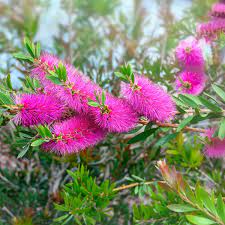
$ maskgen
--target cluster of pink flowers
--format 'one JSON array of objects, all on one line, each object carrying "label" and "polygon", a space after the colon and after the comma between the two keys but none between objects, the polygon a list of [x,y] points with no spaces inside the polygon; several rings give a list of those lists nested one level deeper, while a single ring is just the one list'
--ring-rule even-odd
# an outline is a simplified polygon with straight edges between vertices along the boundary
[{"label": "cluster of pink flowers", "polygon": [[[34,67],[31,72],[31,76],[39,80],[41,87],[36,94],[23,94],[16,97],[14,109],[16,113],[14,120],[16,124],[21,124],[24,126],[35,126],[40,124],[44,125],[47,124],[50,128],[53,136],[46,143],[41,144],[44,150],[64,155],[65,154],[76,153],[84,149],[97,144],[105,138],[108,132],[114,132],[118,133],[127,132],[134,128],[138,122],[139,116],[145,116],[152,121],[166,121],[172,119],[175,113],[175,105],[169,95],[160,87],[152,82],[146,77],[139,75],[135,75],[135,83],[126,83],[122,84],[121,92],[122,96],[119,98],[104,92],[104,103],[100,101],[103,90],[86,76],[77,70],[73,66],[61,61],[56,57],[45,53],[34,63]],[[63,64],[66,70],[67,77],[62,84],[55,84],[49,77],[59,66],[59,64]],[[91,101],[97,104],[94,106],[88,103]]]},{"label": "cluster of pink flowers", "polygon": [[205,150],[205,154],[209,157],[214,158],[220,158],[225,157],[225,139],[221,140],[217,137],[214,138],[213,135],[215,133],[215,129],[208,129],[206,133],[206,135],[208,139],[209,142],[207,146],[206,144]]},{"label": "cluster of pink flowers", "polygon": [[176,49],[176,57],[183,71],[178,74],[176,80],[176,86],[178,91],[182,93],[186,93],[196,95],[200,94],[203,90],[205,86],[206,80],[207,80],[204,71],[205,64],[204,61],[203,53],[198,41],[194,37],[190,37],[186,39],[181,41],[178,45]]},{"label": "cluster of pink flowers", "polygon": [[213,5],[212,6],[210,14],[212,18],[211,20],[205,23],[199,24],[197,27],[197,32],[199,37],[203,37],[205,40],[210,42],[216,39],[217,39],[218,35],[222,34],[220,33],[225,33],[225,2],[219,2],[221,3],[216,3]]}]

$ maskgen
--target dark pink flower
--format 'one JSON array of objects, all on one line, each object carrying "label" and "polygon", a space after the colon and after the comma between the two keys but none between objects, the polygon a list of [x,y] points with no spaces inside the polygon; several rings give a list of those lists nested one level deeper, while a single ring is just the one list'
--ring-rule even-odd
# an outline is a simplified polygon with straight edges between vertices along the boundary
[{"label": "dark pink flower", "polygon": [[50,96],[42,94],[23,94],[21,95],[16,97],[16,98],[15,102],[17,106],[17,113],[13,120],[14,120],[16,124],[21,124],[24,126],[29,126],[41,124],[47,124],[52,122],[60,118],[61,118],[62,115],[64,111],[64,107],[58,99],[52,96]]},{"label": "dark pink flower", "polygon": [[176,79],[176,86],[178,91],[182,93],[193,94],[191,95],[196,95],[200,94],[203,90],[205,86],[206,82],[206,75],[202,72],[183,71],[179,74],[178,75]]},{"label": "dark pink flower", "polygon": [[199,45],[197,40],[193,37],[190,37],[186,39],[181,41],[180,41],[179,45],[176,48],[176,56],[179,63],[186,68],[200,71],[198,70],[203,70],[204,68],[204,60],[202,50]]},{"label": "dark pink flower", "polygon": [[136,114],[132,109],[128,103],[122,99],[117,98],[107,94],[106,97],[105,105],[102,107],[92,107],[92,113],[95,119],[96,124],[97,124],[102,128],[106,129],[110,132],[127,132],[133,128],[135,127],[135,126],[138,122],[138,118]]},{"label": "dark pink flower", "polygon": [[60,60],[54,56],[49,54],[43,54],[40,58],[39,62],[36,67],[32,71],[32,76],[40,80],[43,86],[45,93],[56,96],[62,101],[69,107],[80,113],[89,113],[90,108],[88,104],[88,99],[95,99],[94,94],[95,92],[100,90],[100,87],[92,82],[89,78],[80,72],[71,65],[64,62],[62,62],[66,69],[67,73],[67,81],[63,85],[59,85],[55,84],[45,77],[49,75],[48,70],[54,70],[54,66],[58,66]]},{"label": "dark pink flower", "polygon": [[135,85],[128,84],[123,82],[121,87],[121,91],[122,95],[128,102],[131,106],[134,111],[138,112],[139,115],[147,117],[150,121],[167,121],[173,118],[175,114],[176,108],[175,110],[175,105],[170,95],[168,94],[159,86],[150,81],[147,77],[143,76],[135,75]]},{"label": "dark pink flower", "polygon": [[208,138],[210,143],[209,144],[205,146],[205,153],[208,157],[215,158],[221,158],[225,156],[225,139],[221,140],[218,138],[213,138],[213,135],[215,131],[215,129],[208,129],[206,133],[206,135]]},{"label": "dark pink flower", "polygon": [[65,87],[62,86],[58,87],[56,94],[60,99],[66,103],[69,107],[73,109],[77,112],[86,114],[90,113],[90,108],[91,108],[88,104],[88,99],[96,100],[95,99],[95,92],[98,92],[100,89],[100,87],[93,83],[93,82],[85,80],[80,76],[73,75],[75,76],[69,76]]},{"label": "dark pink flower", "polygon": [[93,121],[93,120],[87,117],[76,116],[72,118],[55,124],[54,124],[52,128],[52,134],[53,132],[54,139],[48,142],[43,144],[42,147],[44,150],[53,152],[62,155],[76,153],[81,151],[88,147],[95,145],[99,142],[104,139],[106,135],[106,131],[98,127]]}]

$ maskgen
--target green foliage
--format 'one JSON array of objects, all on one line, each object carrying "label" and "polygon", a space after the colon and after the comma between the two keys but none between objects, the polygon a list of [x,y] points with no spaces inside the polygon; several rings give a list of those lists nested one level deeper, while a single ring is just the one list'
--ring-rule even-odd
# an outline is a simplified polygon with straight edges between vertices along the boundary
[{"label": "green foliage", "polygon": [[191,168],[195,168],[200,166],[202,164],[203,160],[202,147],[202,143],[198,141],[198,136],[190,137],[185,141],[184,138],[185,138],[183,133],[179,133],[173,141],[169,145],[168,143],[168,148],[166,152],[167,154],[167,159],[172,163],[179,164],[185,167]]},{"label": "green foliage", "polygon": [[28,38],[24,38],[24,45],[27,51],[28,55],[23,53],[17,53],[13,54],[14,57],[20,60],[31,63],[34,63],[35,59],[38,59],[40,56],[41,50],[40,43],[37,43],[36,45],[29,40]]},{"label": "green foliage", "polygon": [[114,196],[114,192],[113,191],[114,185],[109,183],[108,179],[100,184],[99,186],[94,179],[90,176],[88,171],[86,170],[84,166],[80,166],[75,172],[67,171],[70,176],[73,180],[73,181],[66,184],[63,191],[62,195],[64,200],[64,203],[60,205],[55,203],[55,208],[59,211],[64,212],[64,215],[54,220],[57,222],[60,222],[60,224],[66,224],[71,220],[78,224],[96,224],[97,221],[101,221],[103,217],[105,217],[108,210],[108,206],[110,202]]},{"label": "green foliage", "polygon": [[120,67],[120,72],[115,72],[115,75],[121,79],[123,81],[130,83],[134,85],[135,83],[135,76],[133,71],[132,68],[131,64],[125,64],[125,65]]},{"label": "green foliage", "polygon": [[[185,213],[188,221],[192,223],[197,225],[212,224],[221,224],[221,225],[225,224],[225,204],[220,194],[216,197],[214,193],[209,193],[202,187],[197,183],[195,187],[191,187],[183,178],[181,174],[176,171],[175,168],[170,169],[165,162],[159,162],[158,164],[160,172],[161,172],[166,184],[164,187],[166,191],[168,188],[176,193],[188,206],[183,207],[171,205],[168,206],[169,209],[175,212],[181,213]],[[193,214],[189,214],[190,211]]]},{"label": "green foliage", "polygon": [[[13,5],[11,0],[0,2],[1,19],[0,52],[1,59],[0,74],[3,79],[0,85],[0,123],[1,127],[0,138],[0,224],[16,223],[10,214],[1,209],[5,207],[16,217],[18,224],[88,224],[123,225],[132,224],[175,225],[206,224],[217,223],[216,219],[224,221],[224,212],[225,174],[223,160],[204,157],[204,145],[209,143],[208,139],[196,132],[190,132],[189,128],[202,130],[216,126],[215,138],[223,139],[225,135],[224,120],[224,105],[225,101],[224,82],[224,64],[220,61],[221,51],[224,47],[224,37],[222,33],[212,48],[213,55],[207,53],[205,62],[208,79],[204,93],[199,96],[175,93],[174,86],[175,76],[181,69],[174,59],[174,49],[180,40],[196,33],[196,23],[209,19],[207,11],[215,0],[193,0],[190,7],[186,7],[182,18],[177,19],[170,11],[172,1],[156,2],[158,11],[153,14],[159,16],[159,25],[149,31],[152,19],[148,6],[139,1],[135,0],[129,10],[123,8],[119,0],[87,0],[61,1],[61,10],[67,14],[63,23],[59,25],[59,32],[54,34],[51,41],[40,40],[44,50],[57,55],[62,59],[72,64],[100,86],[115,95],[119,97],[120,80],[135,85],[134,73],[144,74],[154,82],[163,86],[173,97],[177,107],[175,119],[163,125],[171,123],[173,127],[164,127],[157,123],[141,120],[139,125],[127,134],[109,134],[105,141],[78,154],[60,157],[40,150],[39,146],[53,137],[49,126],[40,126],[34,130],[16,125],[12,123],[15,96],[24,93],[39,93],[45,91],[37,80],[30,77],[33,64],[39,63],[41,48],[39,42],[35,43],[31,42],[39,37],[42,17],[39,13],[51,8],[49,1],[29,1],[25,0]],[[169,163],[177,166],[186,180],[173,173],[170,180],[161,181],[155,167],[156,162],[165,157]],[[55,84],[72,88],[68,81],[65,67],[60,62],[53,70],[49,70],[47,76]],[[95,99],[89,99],[89,105],[106,110],[106,96],[104,92],[95,94]],[[176,187],[182,187],[182,182],[178,182],[173,186],[173,179],[184,181],[188,190]],[[19,79],[21,86],[15,85],[15,76],[24,76]],[[108,180],[115,182],[118,187],[112,191],[113,185],[107,184]],[[134,187],[132,191],[128,191],[125,182]],[[89,169],[89,174],[84,170],[83,175],[81,164]],[[57,210],[52,207],[55,201]],[[75,171],[68,174],[66,170]],[[27,209],[31,214],[26,216]],[[47,29],[46,36],[51,33]],[[62,196],[58,192],[63,189]],[[213,196],[211,189],[216,192]],[[196,185],[200,181],[202,186]],[[10,57],[13,52],[15,57]],[[110,211],[110,216],[106,215]]]},{"label": "green foliage", "polygon": [[48,71],[50,75],[47,76],[47,79],[51,80],[54,83],[58,85],[65,85],[65,83],[67,80],[67,72],[65,67],[61,62],[60,64],[59,62],[58,67],[54,66],[54,71],[50,70],[48,70]]}]

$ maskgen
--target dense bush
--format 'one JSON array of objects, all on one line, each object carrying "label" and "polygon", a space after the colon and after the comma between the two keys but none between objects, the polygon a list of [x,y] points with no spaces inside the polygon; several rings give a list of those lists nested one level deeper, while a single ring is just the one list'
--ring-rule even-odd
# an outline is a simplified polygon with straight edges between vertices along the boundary
[{"label": "dense bush", "polygon": [[[11,1],[0,3],[1,21],[0,57],[5,64],[0,65],[2,77],[0,87],[0,122],[1,126],[0,143],[0,224],[28,225],[37,224],[194,224],[202,225],[215,224],[225,225],[224,180],[225,132],[224,106],[225,102],[224,80],[225,2],[195,0],[183,13],[183,18],[178,20],[171,12],[171,0],[151,1],[160,16],[160,23],[156,30],[149,30],[148,9],[144,7],[146,2],[133,0],[133,12],[127,13],[122,7],[122,2],[115,0],[74,0],[62,1],[60,10],[58,6],[59,1],[42,2],[25,0],[18,3]],[[43,31],[43,12],[51,19],[51,9],[62,17],[49,43],[41,37],[51,33],[51,27]],[[50,20],[52,27],[56,21]]]}]

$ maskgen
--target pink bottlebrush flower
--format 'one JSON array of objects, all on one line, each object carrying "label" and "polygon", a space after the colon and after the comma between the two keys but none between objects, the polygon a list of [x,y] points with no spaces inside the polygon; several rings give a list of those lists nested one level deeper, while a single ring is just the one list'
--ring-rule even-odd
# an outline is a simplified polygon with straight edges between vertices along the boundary
[{"label": "pink bottlebrush flower", "polygon": [[175,110],[175,105],[170,95],[169,95],[159,86],[150,81],[147,77],[135,75],[135,85],[133,86],[127,83],[122,83],[121,90],[122,96],[125,98],[135,111],[139,113],[139,115],[147,117],[150,121],[159,121],[163,122],[172,119],[175,114],[176,108]]},{"label": "pink bottlebrush flower", "polygon": [[[48,74],[48,70],[54,70],[54,66],[57,66],[59,64],[60,60],[55,56],[47,53],[43,53],[40,57],[38,61],[36,63],[35,61],[34,67],[31,72],[31,75],[35,78],[39,80],[43,83],[44,82],[45,84],[46,80],[46,75],[50,75]],[[51,82],[50,80],[47,81]]]},{"label": "pink bottlebrush flower", "polygon": [[77,153],[86,148],[95,145],[99,142],[104,139],[106,135],[106,131],[98,127],[93,121],[93,120],[87,117],[76,116],[70,119],[60,122],[53,125],[52,130],[53,135],[54,139],[48,142],[43,144],[42,147],[44,150],[53,152],[59,154],[63,155],[68,154]]},{"label": "pink bottlebrush flower", "polygon": [[120,133],[123,132],[127,132],[133,128],[135,127],[135,126],[138,122],[138,118],[136,114],[131,108],[129,104],[122,99],[117,98],[107,94],[104,106],[100,108],[101,107],[92,107],[92,113],[95,119],[95,123],[99,125],[101,128],[106,129],[110,132],[116,132]]},{"label": "pink bottlebrush flower", "polygon": [[206,41],[211,42],[215,40],[221,33],[225,33],[225,19],[219,19],[215,20],[212,20],[212,21],[200,24],[197,27],[197,32],[198,36],[204,38]]},{"label": "pink bottlebrush flower", "polygon": [[212,5],[211,15],[214,17],[223,18],[225,18],[225,4],[223,3],[216,3]]},{"label": "pink bottlebrush flower", "polygon": [[181,92],[181,93],[185,93],[189,94],[196,95],[200,94],[203,90],[205,86],[206,80],[207,80],[205,74],[202,72],[183,71],[184,72],[179,73],[176,79],[176,84],[177,90]]},{"label": "pink bottlebrush flower", "polygon": [[225,156],[225,139],[221,140],[218,138],[213,138],[213,135],[215,131],[215,129],[208,129],[206,133],[206,135],[208,138],[210,142],[209,144],[205,146],[205,153],[208,157],[215,158],[221,158]]},{"label": "pink bottlebrush flower", "polygon": [[181,65],[195,70],[203,70],[204,68],[204,60],[202,50],[199,45],[197,40],[193,37],[190,37],[186,39],[181,41],[180,42],[176,48],[176,56],[178,60]]},{"label": "pink bottlebrush flower", "polygon": [[100,87],[90,81],[86,81],[79,76],[75,76],[71,77],[68,77],[67,86],[65,87],[59,87],[57,90],[56,95],[63,101],[71,108],[77,111],[75,112],[88,114],[90,112],[90,108],[91,108],[88,104],[88,99],[90,99],[94,100],[95,98],[95,92],[99,91]]},{"label": "pink bottlebrush flower", "polygon": [[63,63],[66,68],[67,74],[67,80],[64,85],[60,86],[53,83],[45,77],[50,74],[48,74],[48,70],[54,70],[54,66],[57,67],[60,61],[59,59],[52,55],[46,53],[40,56],[39,62],[36,67],[32,71],[32,75],[41,81],[44,88],[45,93],[56,96],[68,106],[75,110],[76,112],[81,113],[89,113],[90,106],[88,104],[88,99],[94,99],[94,92],[100,90],[99,86],[91,82],[89,78],[77,70],[70,64]]},{"label": "pink bottlebrush flower", "polygon": [[43,83],[46,84],[47,81],[47,85],[48,84],[55,85],[45,77],[49,75],[48,70],[54,71],[54,67],[57,67],[60,62],[66,67],[67,75],[69,78],[76,77],[78,76],[83,78],[86,81],[90,80],[89,79],[88,77],[84,76],[81,72],[76,69],[71,65],[66,63],[55,56],[48,53],[43,53],[35,64],[33,70],[31,71],[31,75],[39,80]]},{"label": "pink bottlebrush flower", "polygon": [[62,115],[64,111],[64,107],[58,99],[54,97],[42,94],[23,94],[19,96],[17,96],[15,101],[16,105],[14,108],[16,108],[17,113],[13,120],[14,120],[16,124],[21,124],[24,126],[31,126],[41,124],[47,124],[52,122],[60,118],[61,118]]}]

